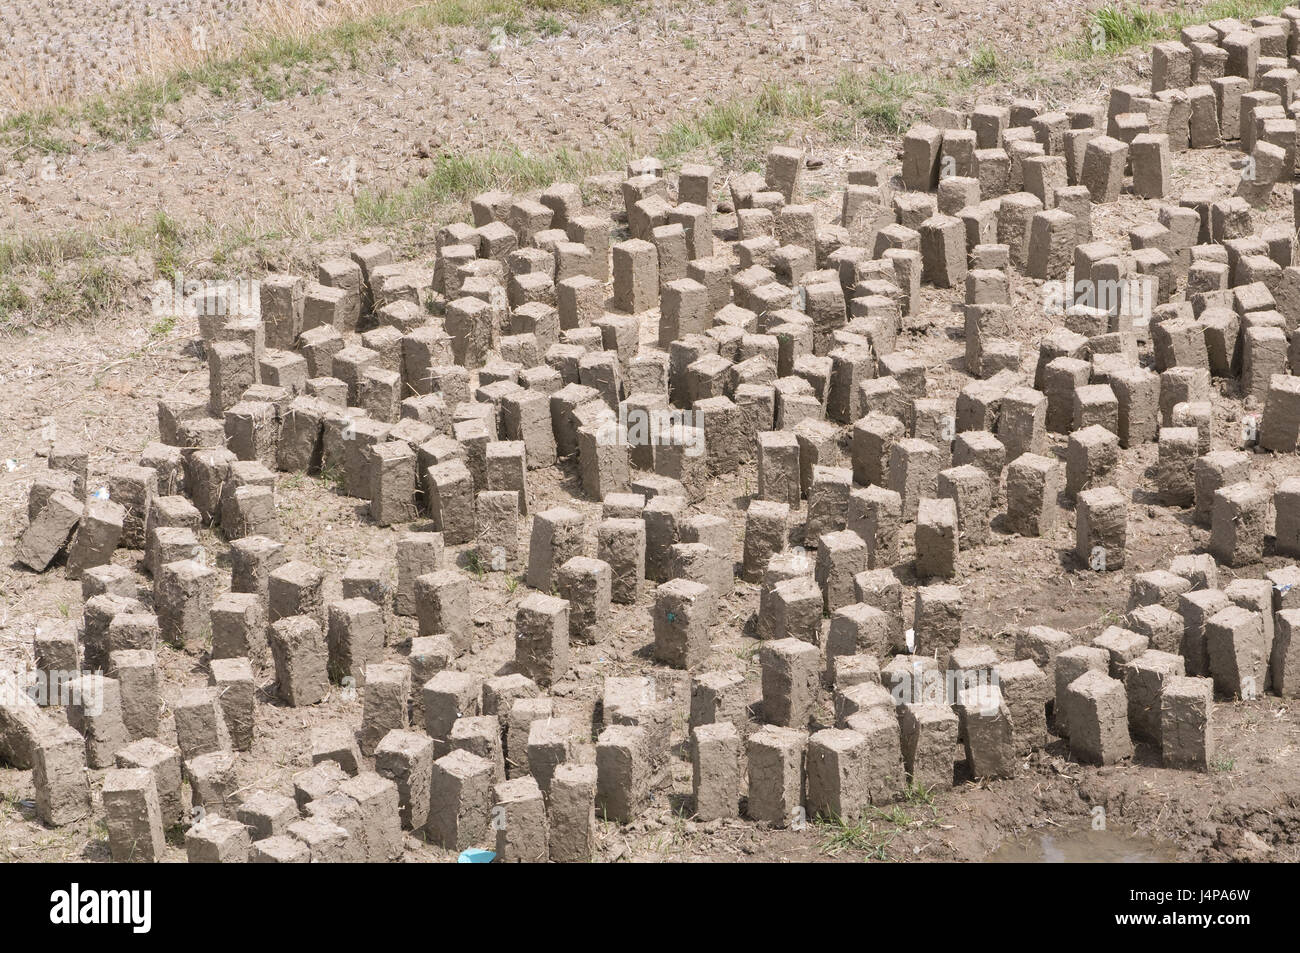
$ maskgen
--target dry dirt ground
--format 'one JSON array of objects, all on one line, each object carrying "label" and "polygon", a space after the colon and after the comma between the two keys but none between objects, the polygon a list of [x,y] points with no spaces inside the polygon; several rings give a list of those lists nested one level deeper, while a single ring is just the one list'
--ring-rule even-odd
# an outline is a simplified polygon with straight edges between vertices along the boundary
[{"label": "dry dirt ground", "polygon": [[[894,63],[916,70],[954,70],[982,42],[1017,57],[1048,50],[1083,16],[1079,3],[1008,3],[984,7],[934,2],[906,16],[876,4],[750,5],[743,20],[724,5],[673,6],[582,21],[561,37],[508,47],[490,69],[478,51],[404,61],[379,75],[335,76],[327,92],[274,103],[183,101],[163,138],[137,148],[88,149],[61,165],[58,182],[43,181],[30,161],[3,171],[8,227],[61,228],[163,208],[185,218],[274,209],[285,198],[322,216],[350,200],[316,160],[354,154],[370,181],[401,184],[420,174],[419,143],[460,150],[509,143],[597,148],[617,134],[604,121],[653,130],[702,99],[760,86],[791,71],[831,79],[844,65]],[[1087,828],[1102,807],[1110,830],[1149,837],[1150,855],[1184,859],[1300,859],[1300,718],[1289,703],[1269,697],[1215,707],[1219,749],[1214,771],[1198,774],[1161,769],[1158,752],[1140,746],[1132,764],[1096,769],[1071,762],[1059,741],[1031,758],[1014,779],[964,784],[927,802],[905,802],[849,842],[820,824],[801,831],[766,831],[744,821],[698,824],[689,819],[690,761],[675,760],[673,792],[630,826],[600,825],[598,860],[982,860],[1045,832],[1066,834]],[[92,450],[91,485],[156,438],[156,399],[176,391],[207,395],[207,370],[187,346],[197,327],[158,328],[143,299],[143,284],[155,277],[150,261],[137,262],[142,290],[134,305],[98,321],[14,336],[0,352],[0,664],[31,663],[31,634],[41,622],[80,615],[80,588],[56,569],[37,577],[4,557],[25,524],[26,492],[53,432],[76,437]],[[1072,570],[1072,516],[1049,538],[1027,539],[995,531],[989,545],[960,555],[966,639],[994,645],[1010,658],[1017,627],[1041,624],[1063,629],[1085,643],[1124,613],[1130,577],[1203,547],[1207,535],[1183,513],[1157,505],[1152,491],[1155,446],[1124,452],[1115,483],[1131,495],[1128,564],[1105,578]],[[393,531],[371,526],[361,504],[314,477],[281,474],[275,491],[290,558],[308,559],[327,570],[326,600],[340,597],[340,577],[350,558],[391,556]],[[615,606],[608,636],[594,646],[575,646],[575,672],[553,690],[559,714],[589,726],[603,676],[648,673],[683,700],[688,676],[649,663],[650,622],[645,594],[637,607]],[[310,728],[332,721],[360,722],[360,703],[335,695],[308,710],[284,707],[273,698],[263,672],[255,749],[237,765],[245,790],[280,788],[310,761]],[[106,832],[96,816],[55,831],[33,821],[31,773],[0,769],[0,859],[108,859]],[[956,295],[927,287],[899,342],[925,360],[931,396],[953,398],[965,382]],[[501,574],[486,574],[474,588],[475,646],[457,666],[488,676],[510,662],[514,608],[525,590]],[[739,581],[723,607],[708,667],[742,671],[758,691],[757,644],[743,628],[757,605],[758,588]],[[811,127],[805,143],[828,162],[803,181],[829,223],[849,155],[890,158],[897,142],[871,140],[835,149]],[[1217,150],[1175,157],[1173,196],[1192,186],[1232,190],[1231,153]],[[1026,367],[1053,321],[1042,312],[1040,284],[1012,273]],[[594,519],[600,505],[580,499],[572,466],[530,475],[537,511],[562,500]],[[757,479],[751,466],[715,483],[696,510],[733,516],[737,527]],[[1093,216],[1097,237],[1123,237],[1130,226],[1155,219],[1155,205],[1129,196]],[[1055,74],[1036,85],[1011,77],[969,93],[1003,96],[1038,91],[1049,101],[1098,93]],[[204,657],[160,649],[165,700],[204,680]],[[1215,448],[1236,446],[1243,406],[1230,385],[1215,401]],[[1296,459],[1259,456],[1251,471],[1272,485],[1297,472]],[[307,261],[374,235],[350,233],[298,252]],[[401,660],[414,620],[391,620],[389,656]],[[1263,222],[1289,221],[1289,192],[1279,187]],[[407,861],[449,859],[449,854],[408,838]],[[1137,53],[1105,67],[1130,78],[1145,67]],[[688,25],[699,46],[688,51],[661,18]],[[810,39],[802,53],[786,47],[797,25]],[[228,566],[220,536],[207,532],[204,542]],[[1255,576],[1283,562],[1272,557],[1240,574]],[[720,213],[715,228],[726,238],[734,220]],[[135,554],[119,550],[115,561],[132,564]],[[593,757],[589,738],[579,758]]]}]

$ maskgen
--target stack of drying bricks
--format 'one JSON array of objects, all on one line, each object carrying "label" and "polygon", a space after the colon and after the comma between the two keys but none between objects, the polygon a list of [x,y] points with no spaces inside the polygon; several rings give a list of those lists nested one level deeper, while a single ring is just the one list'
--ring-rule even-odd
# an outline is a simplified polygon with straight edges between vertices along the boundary
[{"label": "stack of drying bricks", "polygon": [[[319,263],[315,280],[274,274],[245,314],[218,292],[195,303],[211,377],[208,401],[174,397],[159,402],[160,439],[86,506],[87,454],[63,445],[33,490],[20,559],[41,571],[63,551],[83,583],[85,625],[37,635],[37,664],[103,704],[70,704],[67,728],[33,706],[0,707],[0,757],[33,765],[41,820],[66,824],[90,810],[85,768],[110,768],[104,796],[115,856],[147,858],[182,814],[181,776],[192,792],[191,860],[386,859],[401,853],[403,828],[451,850],[493,843],[505,860],[589,859],[596,816],[630,822],[671,785],[672,720],[688,701],[653,677],[604,679],[594,759],[547,691],[576,677],[570,645],[603,640],[617,606],[643,606],[653,619],[653,657],[664,672],[690,670],[689,737],[697,815],[712,819],[739,815],[778,826],[815,814],[842,816],[962,777],[1007,777],[1055,731],[1081,761],[1112,763],[1151,741],[1170,765],[1203,769],[1213,755],[1212,698],[1300,693],[1288,568],[1216,589],[1216,561],[1240,568],[1261,563],[1271,510],[1276,555],[1300,555],[1300,480],[1269,490],[1249,479],[1252,454],[1211,444],[1211,381],[1236,381],[1265,408],[1243,427],[1260,450],[1294,451],[1300,415],[1286,371],[1295,304],[1292,234],[1252,237],[1252,188],[1238,196],[1188,195],[1130,234],[1131,250],[1091,240],[1091,204],[1117,200],[1130,168],[1140,198],[1163,198],[1169,153],[1249,132],[1256,168],[1276,169],[1266,146],[1283,127],[1241,125],[1291,68],[1267,61],[1294,41],[1287,23],[1216,24],[1156,49],[1152,91],[1116,88],[1109,108],[1042,113],[1030,102],[943,111],[905,136],[902,185],[877,168],[851,168],[837,225],[798,201],[802,152],[774,148],[764,171],[730,179],[735,243],[713,230],[713,169],[687,165],[674,184],[652,158],[585,184],[620,194],[626,229],[586,206],[577,185],[555,185],[534,199],[489,192],[472,200],[473,223],[442,228],[431,268],[372,244]],[[1157,495],[1210,527],[1210,554],[1134,577],[1130,616],[1086,646],[1043,626],[1023,631],[1011,661],[963,636],[959,556],[1001,532],[1052,540],[1074,506],[1077,572],[1124,569],[1128,497],[1107,482],[1121,455],[1158,442]],[[273,496],[278,471],[326,474],[395,535],[396,566],[357,560],[343,574],[343,599],[327,603],[322,569],[286,557]],[[266,676],[285,705],[315,705],[339,685],[362,696],[362,724],[317,726],[311,761],[288,792],[243,792],[236,769],[257,735],[253,688]],[[953,401],[929,396],[923,356],[895,348],[906,317],[919,314],[922,284],[964,292],[967,384]],[[517,601],[513,674],[483,679],[462,669],[476,635],[470,579],[452,557],[470,552],[479,569],[520,574],[530,590]],[[713,664],[712,636],[735,585],[737,549],[742,581],[759,587],[760,685]],[[1012,289],[1029,277],[1074,281],[1064,326],[1043,337],[1032,375],[1023,375]],[[209,684],[172,698],[177,738],[159,739],[158,642],[199,654],[211,639]],[[758,468],[740,541],[725,517],[695,511],[712,477]],[[575,465],[583,494],[603,505],[595,528],[573,507],[534,508],[535,470]],[[1158,297],[1148,337],[1127,306],[1096,293],[1136,277]],[[219,528],[231,550],[228,580],[198,541],[205,528]],[[110,557],[118,547],[141,551],[152,594]],[[405,658],[395,648],[398,615],[417,626]],[[919,584],[909,596],[894,569],[908,561]]]}]

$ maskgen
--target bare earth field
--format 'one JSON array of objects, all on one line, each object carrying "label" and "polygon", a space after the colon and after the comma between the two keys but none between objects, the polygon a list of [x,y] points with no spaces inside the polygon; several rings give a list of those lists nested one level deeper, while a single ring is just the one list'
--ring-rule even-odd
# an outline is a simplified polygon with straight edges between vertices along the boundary
[{"label": "bare earth field", "polygon": [[[554,15],[560,27],[494,34],[480,25],[423,27],[405,42],[337,61],[295,64],[270,98],[248,84],[223,94],[187,88],[141,134],[122,141],[73,113],[46,129],[57,150],[10,135],[0,156],[0,223],[10,244],[87,236],[95,253],[14,256],[0,282],[25,301],[0,324],[0,670],[32,666],[36,627],[81,618],[81,586],[56,566],[37,575],[12,558],[27,524],[28,491],[55,440],[74,439],[90,450],[90,491],[157,439],[157,401],[180,394],[207,400],[210,376],[194,318],[162,322],[149,308],[150,284],[163,275],[156,238],[161,215],[181,229],[167,267],[187,277],[260,279],[268,269],[314,274],[314,263],[372,241],[390,242],[402,259],[433,263],[437,228],[469,218],[466,194],[490,187],[470,176],[409,217],[392,211],[456,158],[493,152],[542,158],[566,149],[590,173],[651,153],[685,121],[724,103],[748,102],[776,83],[832,88],[845,73],[903,76],[919,111],[1035,97],[1044,112],[1078,103],[1103,104],[1112,83],[1150,83],[1149,44],[1099,59],[1072,60],[1060,47],[1084,37],[1093,1],[891,4],[832,0],[818,3],[658,3]],[[593,645],[574,644],[571,672],[550,689],[556,713],[582,729],[569,760],[594,764],[604,677],[646,675],[677,702],[671,782],[632,824],[596,823],[595,861],[1037,860],[1044,836],[1075,846],[1080,859],[1300,861],[1300,716],[1291,697],[1214,703],[1215,760],[1205,773],[1162,768],[1160,748],[1139,741],[1133,759],[1100,768],[1078,763],[1060,737],[1021,761],[1013,778],[972,780],[871,813],[853,833],[831,823],[777,831],[744,819],[693,820],[688,714],[691,674],[652,661],[654,584],[644,583],[637,605],[613,605],[606,635]],[[960,552],[955,578],[964,598],[963,644],[985,644],[1011,660],[1018,631],[1040,624],[1067,632],[1082,646],[1125,616],[1132,576],[1207,549],[1209,534],[1185,509],[1160,505],[1155,490],[1156,443],[1123,451],[1109,481],[1130,499],[1126,567],[1111,574],[1076,569],[1072,501],[1052,534],[1036,539],[1008,533],[996,517],[989,544]],[[713,226],[718,248],[735,262],[736,216],[724,183],[780,144],[806,150],[799,190],[824,227],[838,223],[848,166],[864,161],[897,172],[901,137],[825,90],[816,111],[778,116],[753,138],[680,142],[667,177],[688,160],[716,163]],[[48,3],[40,14],[0,11],[0,86],[30,97],[38,87],[63,88],[68,61],[78,59],[83,96],[124,83],[138,57],[122,52],[138,33],[144,4],[100,4]],[[325,570],[325,603],[342,598],[341,578],[351,559],[393,560],[397,527],[374,526],[367,505],[318,475],[278,472],[274,496],[286,554]],[[258,674],[256,742],[235,760],[240,797],[261,790],[293,794],[292,776],[311,764],[313,730],[362,723],[362,701],[338,690],[310,708],[283,704],[270,666]],[[52,828],[36,820],[33,773],[0,765],[0,860],[110,860],[100,792],[104,771],[91,771],[93,807],[82,820]],[[967,383],[960,292],[926,285],[896,344],[925,363],[928,396],[952,402]],[[513,670],[515,609],[529,590],[510,573],[472,573],[467,546],[448,547],[448,561],[471,575],[474,646],[451,666],[484,678]],[[720,601],[704,671],[739,672],[760,698],[759,641],[752,635],[760,588],[737,578],[734,593]],[[243,24],[260,23],[270,5],[250,1],[149,4],[153,30],[211,22],[234,50]],[[1011,267],[1009,282],[1023,377],[1032,379],[1039,341],[1061,321],[1042,310],[1043,283]],[[690,512],[725,515],[733,526],[734,562],[741,562],[745,512],[759,485],[754,461],[714,479]],[[1168,201],[1194,188],[1234,194],[1236,147],[1174,153]],[[529,473],[530,515],[558,504],[581,510],[591,536],[602,506],[581,494],[576,457]],[[207,684],[208,654],[158,646],[164,743],[176,742],[171,707],[183,688]],[[1154,220],[1160,202],[1125,193],[1118,202],[1093,206],[1093,237],[1127,246],[1129,229]],[[1242,415],[1261,408],[1242,399],[1236,379],[1213,380],[1213,449],[1239,447]],[[1253,454],[1250,478],[1271,490],[1300,471],[1294,455]],[[1293,222],[1289,181],[1254,216],[1254,231]],[[386,660],[405,663],[416,620],[388,614]],[[24,323],[38,300],[68,281],[77,285],[61,315]],[[407,831],[402,862],[448,861],[456,856]],[[912,625],[912,524],[901,533],[905,626]],[[1261,563],[1219,570],[1220,587],[1293,562],[1267,553]],[[229,589],[229,546],[217,528],[199,534]],[[87,258],[113,274],[103,300],[84,295]],[[137,571],[143,600],[152,598],[138,551],[118,549],[112,562]],[[588,210],[621,216],[621,198],[587,190]],[[660,312],[640,314],[642,344],[654,344]],[[186,860],[183,832],[171,832],[165,860]],[[835,720],[828,692],[813,720],[824,727]],[[1050,453],[1064,460],[1066,436],[1050,434]],[[147,242],[122,237],[133,228],[153,235]],[[1108,833],[1090,830],[1102,807]],[[1002,65],[974,69],[976,55]]]}]

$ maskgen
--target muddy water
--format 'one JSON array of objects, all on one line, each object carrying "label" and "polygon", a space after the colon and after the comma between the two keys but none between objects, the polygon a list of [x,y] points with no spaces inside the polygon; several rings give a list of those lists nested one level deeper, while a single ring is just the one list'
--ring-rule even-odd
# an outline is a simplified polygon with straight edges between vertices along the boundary
[{"label": "muddy water", "polygon": [[1177,849],[1169,843],[1124,832],[1081,829],[1052,828],[1046,831],[1031,832],[1007,841],[984,859],[989,862],[1038,863],[1159,863],[1177,860]]}]

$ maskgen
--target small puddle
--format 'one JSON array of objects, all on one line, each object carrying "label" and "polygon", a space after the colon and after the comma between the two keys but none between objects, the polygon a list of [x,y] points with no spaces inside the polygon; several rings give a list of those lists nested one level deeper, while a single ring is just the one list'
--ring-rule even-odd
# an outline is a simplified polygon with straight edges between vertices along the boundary
[{"label": "small puddle", "polygon": [[1177,860],[1177,849],[1170,844],[1151,838],[1128,833],[1087,829],[1077,830],[1055,828],[1047,831],[1031,832],[1008,841],[984,858],[988,862],[1030,863],[1164,863]]}]

